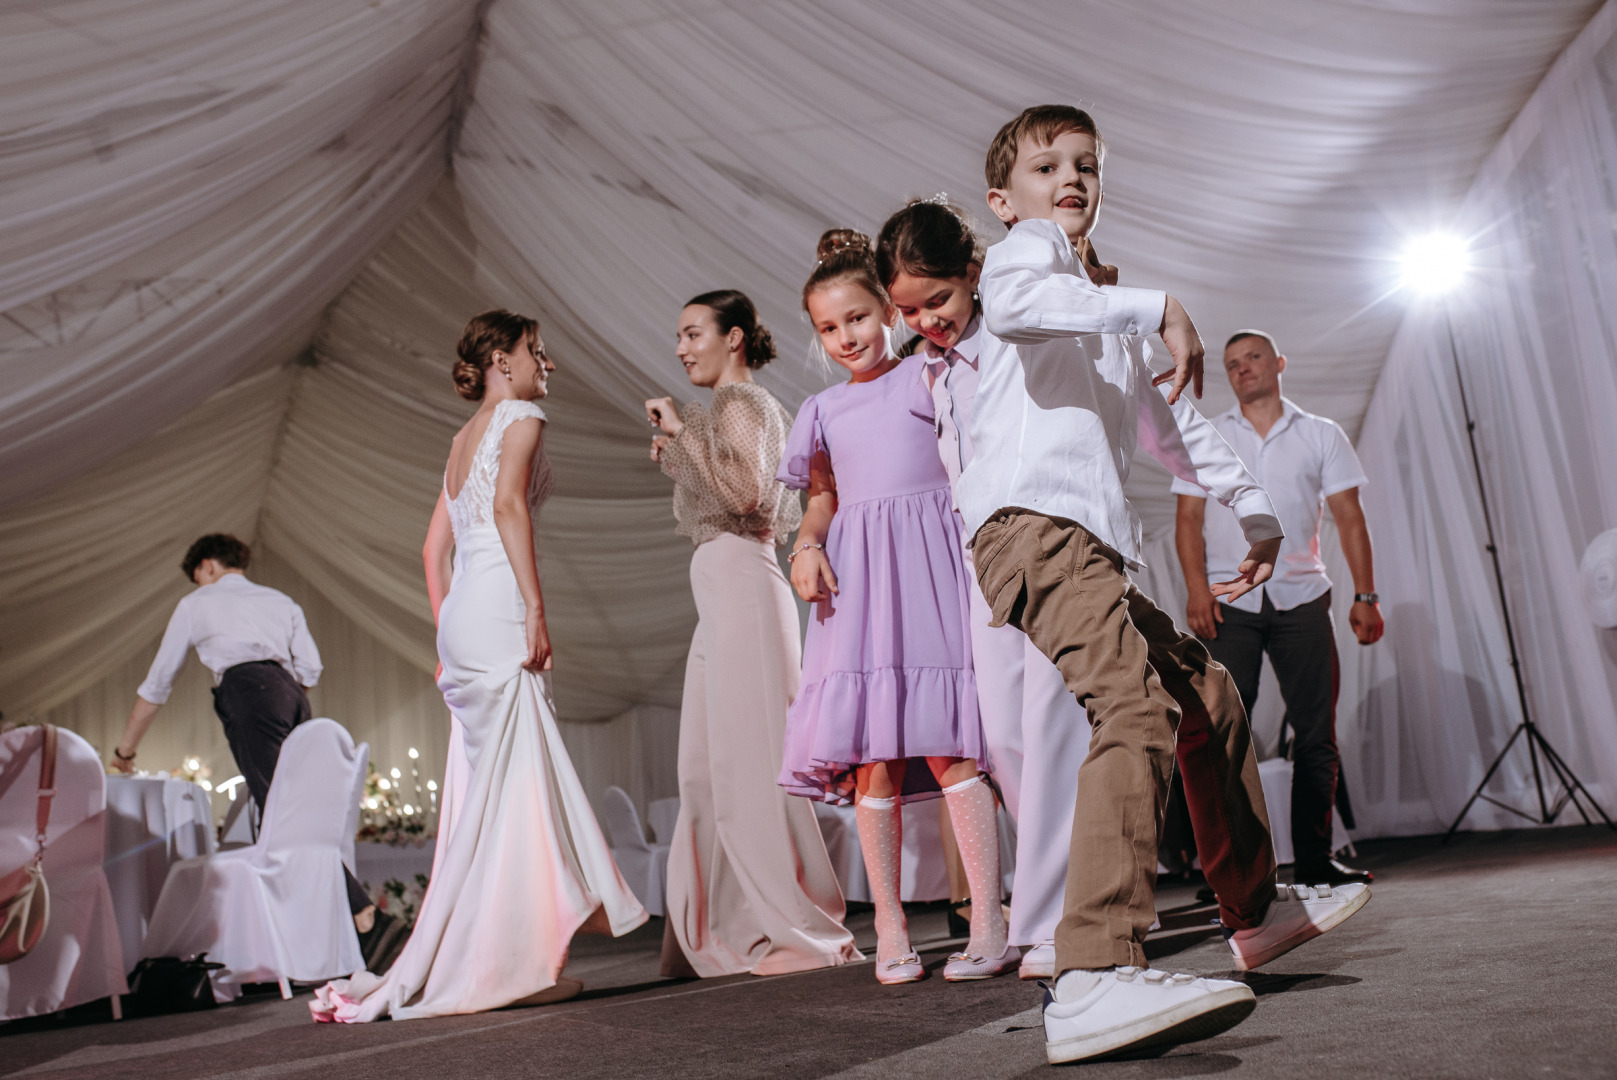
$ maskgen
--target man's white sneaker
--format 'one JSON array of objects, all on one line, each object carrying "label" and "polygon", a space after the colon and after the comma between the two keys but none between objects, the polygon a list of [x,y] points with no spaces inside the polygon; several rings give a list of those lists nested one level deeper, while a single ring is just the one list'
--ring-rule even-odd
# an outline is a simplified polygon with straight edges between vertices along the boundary
[{"label": "man's white sneaker", "polygon": [[1255,1009],[1254,991],[1243,983],[1202,978],[1136,967],[1121,967],[1102,972],[1067,971],[1046,992],[1043,1014],[1049,1063],[1054,1064],[1086,1060],[1123,1051],[1142,1052],[1212,1037],[1238,1024]]},{"label": "man's white sneaker", "polygon": [[1042,979],[1053,979],[1055,975],[1055,952],[1053,943],[1044,943],[1029,947],[1023,954],[1019,969],[1019,977],[1024,980]]},{"label": "man's white sneaker", "polygon": [[1225,932],[1234,956],[1236,968],[1241,971],[1252,970],[1339,925],[1365,905],[1370,897],[1370,888],[1363,884],[1296,886],[1277,885],[1277,899],[1270,907],[1261,925],[1251,929]]}]

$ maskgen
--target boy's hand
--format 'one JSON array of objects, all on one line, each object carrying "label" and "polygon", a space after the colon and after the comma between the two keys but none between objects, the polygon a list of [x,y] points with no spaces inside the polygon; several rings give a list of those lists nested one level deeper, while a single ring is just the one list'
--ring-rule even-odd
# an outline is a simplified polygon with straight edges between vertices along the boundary
[{"label": "boy's hand", "polygon": [[1160,334],[1175,362],[1174,372],[1163,372],[1152,380],[1153,388],[1171,380],[1173,384],[1167,399],[1170,405],[1176,403],[1187,385],[1191,386],[1194,396],[1199,399],[1202,395],[1203,381],[1204,346],[1192,322],[1180,302],[1170,295],[1167,299]]},{"label": "boy's hand", "polygon": [[791,583],[801,599],[810,603],[826,600],[838,592],[836,577],[822,549],[807,548],[801,550],[791,561]]},{"label": "boy's hand", "polygon": [[1212,584],[1210,591],[1212,596],[1236,599],[1269,580],[1272,575],[1282,542],[1281,537],[1255,543],[1251,546],[1248,556],[1238,567],[1238,577],[1230,581]]},{"label": "boy's hand", "polygon": [[1115,286],[1118,281],[1118,267],[1101,263],[1090,238],[1084,237],[1075,245],[1081,264],[1090,280],[1097,286]]},{"label": "boy's hand", "polygon": [[1186,618],[1188,626],[1196,636],[1205,640],[1213,640],[1217,638],[1217,625],[1222,623],[1221,605],[1209,589],[1204,589],[1191,595],[1187,603]]}]

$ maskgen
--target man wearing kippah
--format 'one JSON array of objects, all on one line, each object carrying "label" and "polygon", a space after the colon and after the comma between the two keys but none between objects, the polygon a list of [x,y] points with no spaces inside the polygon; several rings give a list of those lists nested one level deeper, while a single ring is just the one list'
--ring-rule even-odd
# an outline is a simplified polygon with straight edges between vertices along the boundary
[{"label": "man wearing kippah", "polygon": [[1220,505],[1208,506],[1205,491],[1176,478],[1172,487],[1178,497],[1176,544],[1189,592],[1186,621],[1214,658],[1231,672],[1249,715],[1256,700],[1263,655],[1271,657],[1294,735],[1291,820],[1297,882],[1337,884],[1371,881],[1372,874],[1345,866],[1331,857],[1332,813],[1337,794],[1339,762],[1335,731],[1338,662],[1330,610],[1332,585],[1319,554],[1319,528],[1323,506],[1330,508],[1357,590],[1349,621],[1361,645],[1374,644],[1384,632],[1374,581],[1370,538],[1357,491],[1367,480],[1348,438],[1335,422],[1300,409],[1281,395],[1281,374],[1287,365],[1268,333],[1246,329],[1231,336],[1224,353],[1225,369],[1239,404],[1211,421],[1273,500],[1286,534],[1272,578],[1234,601],[1214,599],[1209,582],[1229,579],[1248,549],[1234,516]]},{"label": "man wearing kippah", "polygon": [[[266,805],[281,746],[293,728],[313,716],[304,688],[316,685],[322,672],[321,660],[300,607],[282,592],[249,581],[245,575],[251,554],[247,544],[228,534],[209,534],[192,543],[181,565],[182,572],[199,587],[177,604],[145,681],[140,686],[122,737],[114,748],[112,768],[131,773],[140,740],[169,694],[191,648],[214,676],[213,705],[244,781],[261,812]],[[376,909],[352,873],[345,867],[348,897],[362,941],[379,929]]]}]

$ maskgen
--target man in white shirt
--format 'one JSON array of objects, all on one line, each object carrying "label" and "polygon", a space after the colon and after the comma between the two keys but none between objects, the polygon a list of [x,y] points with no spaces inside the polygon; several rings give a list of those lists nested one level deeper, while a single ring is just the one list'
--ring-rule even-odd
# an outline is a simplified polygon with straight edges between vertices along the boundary
[{"label": "man in white shirt", "polygon": [[1281,375],[1287,363],[1267,333],[1247,329],[1232,336],[1226,346],[1223,364],[1240,404],[1211,421],[1271,496],[1286,534],[1271,580],[1241,597],[1216,600],[1208,583],[1229,579],[1246,550],[1237,522],[1224,507],[1208,506],[1204,491],[1177,478],[1172,487],[1178,498],[1176,543],[1189,592],[1186,620],[1214,658],[1231,672],[1249,714],[1256,700],[1263,654],[1270,655],[1286,706],[1286,719],[1292,730],[1293,779],[1291,816],[1296,881],[1333,883],[1370,882],[1372,874],[1345,866],[1331,857],[1332,813],[1340,769],[1334,729],[1338,666],[1330,607],[1332,586],[1318,551],[1322,508],[1330,507],[1357,590],[1349,621],[1361,645],[1379,640],[1384,629],[1375,591],[1370,539],[1357,491],[1367,480],[1347,436],[1334,421],[1305,412],[1281,395]]},{"label": "man in white shirt", "polygon": [[[214,707],[250,794],[261,810],[265,806],[282,743],[295,727],[313,716],[305,690],[319,682],[322,664],[301,608],[282,592],[250,582],[245,575],[251,552],[244,542],[226,534],[209,534],[192,543],[182,563],[182,572],[199,587],[178,603],[113,754],[112,767],[126,773],[132,771],[138,745],[161,707],[192,648],[214,677]],[[364,890],[345,867],[350,906],[361,934],[373,929],[376,911]]]}]

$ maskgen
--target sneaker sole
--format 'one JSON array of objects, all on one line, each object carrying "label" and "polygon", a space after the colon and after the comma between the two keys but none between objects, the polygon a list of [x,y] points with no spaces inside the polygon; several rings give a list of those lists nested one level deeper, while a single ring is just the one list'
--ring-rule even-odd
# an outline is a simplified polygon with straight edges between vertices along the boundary
[{"label": "sneaker sole", "polygon": [[959,975],[952,975],[945,973],[942,977],[948,982],[956,982],[979,981],[1000,977],[1013,969],[1010,965],[991,972],[981,974]]},{"label": "sneaker sole", "polygon": [[1028,981],[1043,979],[1049,980],[1056,978],[1056,973],[1051,969],[1029,969],[1024,967],[1019,969],[1018,975],[1021,980]]},{"label": "sneaker sole", "polygon": [[1254,956],[1235,955],[1235,968],[1240,971],[1250,971],[1267,963],[1336,927],[1365,906],[1370,899],[1371,891],[1369,886],[1320,924],[1311,923]]},{"label": "sneaker sole", "polygon": [[1252,1013],[1256,1005],[1255,996],[1248,987],[1240,986],[1217,991],[1167,1011],[1100,1033],[1047,1042],[1047,1059],[1051,1065],[1095,1059],[1104,1056],[1142,1053],[1214,1037],[1236,1026]]}]

